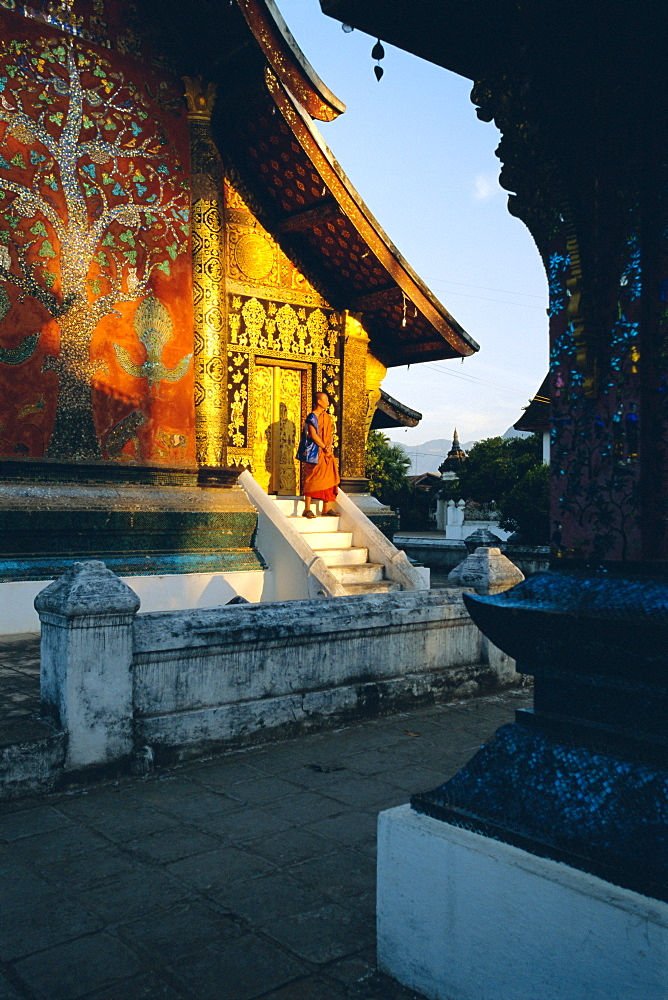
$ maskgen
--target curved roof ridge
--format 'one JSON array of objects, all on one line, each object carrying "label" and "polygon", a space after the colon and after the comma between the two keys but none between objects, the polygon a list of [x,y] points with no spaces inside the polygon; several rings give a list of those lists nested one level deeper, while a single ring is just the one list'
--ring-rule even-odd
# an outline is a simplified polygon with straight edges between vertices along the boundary
[{"label": "curved roof ridge", "polygon": [[[460,346],[466,345],[463,354],[471,354],[479,350],[479,345],[463,328],[420,277],[392,242],[359,194],[332,152],[308,112],[284,85],[281,90],[292,106],[292,113],[298,115],[301,125],[305,128],[339,182],[343,196],[337,200],[342,210],[350,217],[350,212],[359,214],[389,253],[398,267],[388,269],[397,286],[417,305],[415,292],[426,301],[427,312],[432,312],[431,320],[434,325],[441,328],[442,335],[452,343],[452,336],[460,340]],[[280,109],[280,93],[275,89],[282,84],[265,69],[265,78],[269,92]]]},{"label": "curved roof ridge", "polygon": [[265,57],[285,88],[294,96],[312,118],[322,121],[332,121],[345,111],[345,105],[323,82],[301,49],[284,20],[274,0],[235,0]]}]

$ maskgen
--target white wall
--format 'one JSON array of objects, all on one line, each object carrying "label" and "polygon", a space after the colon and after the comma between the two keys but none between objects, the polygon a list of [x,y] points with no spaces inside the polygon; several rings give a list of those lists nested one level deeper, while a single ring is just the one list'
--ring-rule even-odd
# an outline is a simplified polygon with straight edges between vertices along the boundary
[{"label": "white wall", "polygon": [[469,695],[479,687],[508,684],[507,676],[497,680],[494,667],[481,662],[481,636],[464,608],[460,590],[407,592],[233,607],[219,610],[137,616],[134,625],[134,706],[136,731],[143,742],[187,755],[210,742],[234,739],[287,724],[307,726],[326,716],[340,713],[371,714],[417,698]]},{"label": "white wall", "polygon": [[377,945],[379,966],[400,982],[434,1000],[664,1000],[668,997],[668,904],[632,892],[563,864],[537,857],[512,846],[413,812],[408,805],[380,813],[378,827]]},{"label": "white wall", "polygon": [[[274,579],[272,571],[251,571],[133,576],[122,578],[140,598],[142,610],[148,612],[216,607],[227,603],[236,595],[242,596],[252,603],[274,599]],[[52,582],[48,580],[36,581],[17,581],[0,583],[0,635],[7,635],[39,631],[39,619],[34,607],[34,601],[37,594]]]}]

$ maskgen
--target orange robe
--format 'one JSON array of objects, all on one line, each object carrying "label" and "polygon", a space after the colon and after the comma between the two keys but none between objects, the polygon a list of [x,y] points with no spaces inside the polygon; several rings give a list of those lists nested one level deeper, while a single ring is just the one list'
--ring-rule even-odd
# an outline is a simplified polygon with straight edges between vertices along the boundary
[{"label": "orange robe", "polygon": [[[304,495],[325,501],[334,501],[338,492],[337,487],[340,481],[336,460],[333,454],[325,454],[322,448],[319,448],[318,463],[314,464],[303,462],[303,489]],[[326,446],[331,446],[333,439],[333,423],[328,413],[325,412],[315,418],[318,420],[319,436],[324,442]]]}]

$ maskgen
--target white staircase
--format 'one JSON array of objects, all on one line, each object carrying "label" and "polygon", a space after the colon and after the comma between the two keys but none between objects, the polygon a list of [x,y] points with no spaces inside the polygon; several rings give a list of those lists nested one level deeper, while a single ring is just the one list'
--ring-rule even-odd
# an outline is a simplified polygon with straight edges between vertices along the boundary
[{"label": "white staircase", "polygon": [[369,549],[353,545],[353,532],[341,529],[341,521],[339,517],[324,516],[320,514],[321,501],[314,502],[312,508],[317,515],[314,519],[303,518],[304,502],[301,498],[272,498],[275,506],[289,521],[317,556],[321,558],[348,595],[376,593],[389,593],[403,590],[402,584],[386,579],[384,564],[369,562]]}]

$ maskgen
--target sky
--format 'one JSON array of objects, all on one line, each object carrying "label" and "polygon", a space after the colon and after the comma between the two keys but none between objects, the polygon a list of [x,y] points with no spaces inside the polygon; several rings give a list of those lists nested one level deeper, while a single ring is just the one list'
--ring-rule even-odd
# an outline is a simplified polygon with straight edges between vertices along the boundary
[{"label": "sky", "polygon": [[547,283],[537,249],[526,226],[507,212],[507,195],[498,184],[500,161],[493,154],[501,136],[495,126],[478,120],[470,99],[471,81],[386,44],[382,81],[376,82],[371,52],[375,39],[357,30],[346,34],[338,22],[322,14],[318,0],[276,0],[289,29],[322,80],[348,107],[334,123],[316,123],[330,149],[388,236],[438,298],[481,347],[477,355],[463,360],[432,362],[390,369],[382,388],[424,416],[417,428],[390,430],[390,438],[412,446],[436,438],[451,438],[455,425],[463,442],[503,433],[516,420],[545,377],[548,362]]}]

